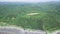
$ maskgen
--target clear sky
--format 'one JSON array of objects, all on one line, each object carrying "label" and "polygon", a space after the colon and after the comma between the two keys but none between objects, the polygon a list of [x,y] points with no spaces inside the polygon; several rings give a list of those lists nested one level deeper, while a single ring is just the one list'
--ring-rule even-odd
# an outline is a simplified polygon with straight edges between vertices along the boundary
[{"label": "clear sky", "polygon": [[0,0],[0,2],[41,2],[52,1],[60,1],[60,0]]}]

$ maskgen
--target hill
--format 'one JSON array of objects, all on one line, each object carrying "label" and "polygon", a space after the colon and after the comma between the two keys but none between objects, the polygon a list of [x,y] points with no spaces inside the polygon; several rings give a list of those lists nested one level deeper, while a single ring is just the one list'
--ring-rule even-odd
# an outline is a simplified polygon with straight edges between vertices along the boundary
[{"label": "hill", "polygon": [[51,31],[55,30],[60,29],[60,2],[48,2],[34,3],[18,3],[4,2],[0,2],[0,25],[2,26],[6,26],[11,25],[24,27],[22,28],[26,29],[27,28],[41,30],[46,30]]}]

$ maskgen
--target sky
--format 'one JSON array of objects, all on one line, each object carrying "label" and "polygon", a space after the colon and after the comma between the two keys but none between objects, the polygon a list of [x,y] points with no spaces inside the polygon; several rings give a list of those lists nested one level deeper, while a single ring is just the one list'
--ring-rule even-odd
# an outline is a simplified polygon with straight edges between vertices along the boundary
[{"label": "sky", "polygon": [[0,2],[42,2],[53,1],[60,1],[60,0],[0,0]]}]

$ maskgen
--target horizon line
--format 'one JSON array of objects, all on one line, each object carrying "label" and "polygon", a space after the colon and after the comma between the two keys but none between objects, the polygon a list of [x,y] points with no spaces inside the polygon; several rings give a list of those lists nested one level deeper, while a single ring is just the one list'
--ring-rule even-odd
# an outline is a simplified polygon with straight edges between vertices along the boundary
[{"label": "horizon line", "polygon": [[[46,2],[60,2],[60,1],[43,1]],[[23,2],[26,3],[40,3],[38,2]],[[8,1],[4,1],[2,2],[7,2]],[[0,1],[1,2],[3,1]],[[18,1],[18,3],[19,3],[19,2]]]}]

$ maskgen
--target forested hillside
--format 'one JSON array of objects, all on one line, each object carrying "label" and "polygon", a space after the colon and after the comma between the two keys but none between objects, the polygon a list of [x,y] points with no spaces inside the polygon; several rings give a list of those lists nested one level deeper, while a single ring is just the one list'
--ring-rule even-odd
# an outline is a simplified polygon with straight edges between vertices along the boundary
[{"label": "forested hillside", "polygon": [[34,3],[13,3],[3,2],[5,3],[1,2],[0,3],[0,26],[6,26],[11,25],[18,26],[22,26],[23,28],[27,28],[41,30],[47,30],[52,31],[53,30],[60,29],[60,2],[48,2]]}]

